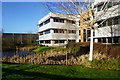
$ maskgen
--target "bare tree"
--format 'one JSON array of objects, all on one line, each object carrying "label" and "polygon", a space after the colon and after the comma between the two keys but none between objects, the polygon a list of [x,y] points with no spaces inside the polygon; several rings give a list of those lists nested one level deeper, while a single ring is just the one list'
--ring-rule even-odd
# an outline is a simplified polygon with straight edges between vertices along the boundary
[{"label": "bare tree", "polygon": [[[87,26],[84,28],[89,28],[91,31],[91,35],[90,50],[90,55],[89,60],[92,61],[93,49],[93,31],[96,30],[101,31],[98,29],[99,25],[100,25],[110,17],[111,16],[105,16],[109,14],[109,15],[113,15],[113,12],[117,10],[119,7],[115,7],[114,9],[109,9],[108,5],[109,6],[110,4],[108,3],[111,3],[111,0],[108,0],[102,1],[102,7],[100,9],[101,12],[99,13],[95,13],[95,5],[94,5],[96,0],[84,0],[83,2],[83,0],[80,2],[77,1],[79,0],[69,0],[69,2],[65,2],[59,1],[61,2],[47,3],[45,4],[51,12],[57,12],[61,13],[74,15],[73,19],[75,18],[79,18],[80,20],[81,16],[84,20],[85,18],[82,14],[86,12],[87,12],[87,14],[90,19],[90,20],[87,21],[83,20],[83,24]],[[101,19],[103,19],[103,21],[97,25],[96,24],[97,21]],[[83,27],[80,27],[80,29],[83,29]]]}]

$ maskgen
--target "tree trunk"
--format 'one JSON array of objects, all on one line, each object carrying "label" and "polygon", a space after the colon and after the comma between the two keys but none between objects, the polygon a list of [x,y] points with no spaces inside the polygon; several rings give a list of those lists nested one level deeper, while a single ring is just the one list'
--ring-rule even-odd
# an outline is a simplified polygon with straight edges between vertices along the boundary
[{"label": "tree trunk", "polygon": [[67,64],[67,50],[66,52],[66,66]]},{"label": "tree trunk", "polygon": [[91,29],[91,39],[90,46],[90,50],[89,61],[92,61],[93,53],[93,29]]}]

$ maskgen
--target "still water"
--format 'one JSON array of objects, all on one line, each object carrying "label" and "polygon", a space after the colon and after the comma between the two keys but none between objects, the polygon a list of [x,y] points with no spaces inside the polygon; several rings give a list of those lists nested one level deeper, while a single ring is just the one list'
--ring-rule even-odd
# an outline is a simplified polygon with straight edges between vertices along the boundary
[{"label": "still water", "polygon": [[17,55],[21,57],[21,56],[24,57],[27,55],[32,55],[36,54],[32,52],[30,53],[31,52],[18,51],[6,51],[2,52],[2,57],[6,56],[7,58],[8,56],[11,57],[17,54]]}]

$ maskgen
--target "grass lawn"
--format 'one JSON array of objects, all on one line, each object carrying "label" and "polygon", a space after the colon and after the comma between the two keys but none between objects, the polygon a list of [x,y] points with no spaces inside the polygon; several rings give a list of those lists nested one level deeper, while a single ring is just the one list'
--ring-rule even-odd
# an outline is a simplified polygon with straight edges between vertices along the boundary
[{"label": "grass lawn", "polygon": [[49,51],[52,49],[57,49],[53,47],[47,47],[43,46],[38,48],[32,51],[34,52],[38,52]]},{"label": "grass lawn", "polygon": [[104,70],[96,69],[92,69],[86,68],[82,66],[76,65],[66,65],[68,66],[64,65],[43,65],[27,64],[2,64],[2,76],[3,80],[5,79],[6,80],[6,79],[9,80],[7,79],[14,80],[19,80],[17,79],[21,80],[28,79],[34,80],[32,79],[39,80],[66,80],[77,79],[77,80],[81,78],[84,79],[92,78],[94,79],[98,78],[104,80],[101,78],[119,78],[120,80],[119,73],[120,75],[120,71]]}]

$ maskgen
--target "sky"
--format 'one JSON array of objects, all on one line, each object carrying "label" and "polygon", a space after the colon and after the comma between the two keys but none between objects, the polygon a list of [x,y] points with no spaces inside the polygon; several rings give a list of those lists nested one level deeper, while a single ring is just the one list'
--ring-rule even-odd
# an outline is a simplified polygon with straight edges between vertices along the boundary
[{"label": "sky", "polygon": [[37,33],[38,31],[38,27],[37,25],[39,20],[49,13],[49,12],[45,7],[43,4],[43,2],[3,2],[2,5],[2,24],[3,32],[6,33]]}]

